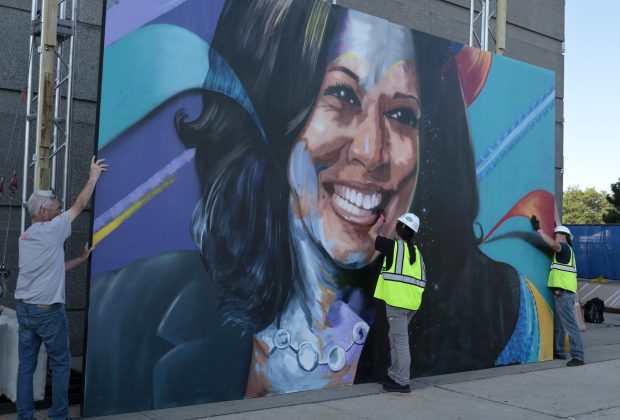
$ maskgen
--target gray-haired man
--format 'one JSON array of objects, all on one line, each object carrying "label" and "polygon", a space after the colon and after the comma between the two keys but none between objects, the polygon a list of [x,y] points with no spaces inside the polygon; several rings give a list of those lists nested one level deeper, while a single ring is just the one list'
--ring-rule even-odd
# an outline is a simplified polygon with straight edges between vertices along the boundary
[{"label": "gray-haired man", "polygon": [[33,390],[33,376],[41,343],[44,343],[50,358],[52,374],[52,406],[48,412],[50,419],[66,419],[68,415],[68,390],[71,358],[69,348],[69,337],[65,307],[65,271],[78,265],[87,259],[91,249],[86,247],[81,257],[65,262],[63,243],[71,235],[71,224],[88,204],[101,173],[107,169],[107,165],[93,157],[91,162],[89,179],[73,205],[66,212],[62,212],[62,202],[50,191],[36,190],[30,197],[27,203],[27,208],[33,223],[19,238],[19,271],[15,296],[17,303],[16,311],[19,327],[19,363],[17,385],[17,407],[19,419],[32,419],[34,415]]}]

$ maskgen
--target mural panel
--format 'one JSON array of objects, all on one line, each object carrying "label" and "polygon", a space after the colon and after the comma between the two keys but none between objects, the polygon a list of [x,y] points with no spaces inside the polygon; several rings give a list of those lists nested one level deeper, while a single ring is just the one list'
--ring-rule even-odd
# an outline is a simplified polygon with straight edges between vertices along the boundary
[{"label": "mural panel", "polygon": [[551,359],[552,318],[546,284],[549,260],[530,231],[528,218],[535,213],[548,233],[553,229],[554,77],[551,72],[419,32],[365,14],[319,1],[120,0],[107,2],[102,79],[98,152],[111,166],[96,190],[93,254],[89,300],[84,409],[87,417],[338,386],[379,379],[385,374],[388,352],[384,306],[371,298],[381,264],[368,231],[382,208],[386,214],[382,235],[393,236],[397,217],[410,210],[420,216],[421,226],[416,240],[426,262],[427,284],[422,305],[410,326],[413,377]]}]

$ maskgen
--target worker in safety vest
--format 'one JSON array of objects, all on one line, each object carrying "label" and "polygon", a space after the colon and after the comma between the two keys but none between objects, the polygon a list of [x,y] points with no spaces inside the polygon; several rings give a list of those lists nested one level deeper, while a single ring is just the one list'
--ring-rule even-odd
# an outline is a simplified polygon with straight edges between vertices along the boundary
[{"label": "worker in safety vest", "polygon": [[385,301],[389,328],[391,363],[383,387],[385,391],[406,393],[410,392],[410,371],[411,357],[408,336],[408,324],[420,306],[426,281],[424,264],[420,253],[413,241],[415,235],[418,231],[420,223],[419,219],[414,213],[406,213],[399,217],[396,226],[397,240],[392,240],[378,235],[378,230],[385,220],[385,216],[382,212],[370,233],[375,237],[375,247],[385,258],[383,267],[378,279],[374,295],[378,299]]},{"label": "worker in safety vest", "polygon": [[564,348],[565,333],[569,335],[570,350],[572,357],[566,366],[579,366],[584,364],[584,356],[583,345],[574,309],[575,301],[575,294],[577,290],[577,277],[575,257],[572,247],[572,235],[567,227],[560,225],[554,228],[555,240],[546,234],[540,227],[537,219],[534,215],[531,220],[532,226],[540,235],[543,240],[554,252],[547,286],[554,292],[554,359],[566,359]]}]

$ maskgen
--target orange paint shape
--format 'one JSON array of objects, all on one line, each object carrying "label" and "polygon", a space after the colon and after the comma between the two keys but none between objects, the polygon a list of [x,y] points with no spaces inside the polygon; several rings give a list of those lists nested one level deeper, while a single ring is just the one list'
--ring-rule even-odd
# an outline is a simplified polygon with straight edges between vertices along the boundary
[{"label": "orange paint shape", "polygon": [[468,46],[464,46],[456,56],[455,60],[461,84],[466,107],[472,104],[481,92],[486,82],[491,67],[492,59],[492,53]]},{"label": "orange paint shape", "polygon": [[512,217],[525,217],[529,219],[535,214],[544,232],[553,237],[554,221],[554,210],[555,200],[554,195],[547,191],[543,190],[536,190],[527,194],[518,201],[500,220],[489,232],[482,240],[485,241],[505,222]]}]

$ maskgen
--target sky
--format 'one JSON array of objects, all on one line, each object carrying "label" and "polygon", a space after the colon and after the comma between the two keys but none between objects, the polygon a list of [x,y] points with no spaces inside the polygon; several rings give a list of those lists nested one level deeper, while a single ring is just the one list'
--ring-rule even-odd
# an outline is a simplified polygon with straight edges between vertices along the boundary
[{"label": "sky", "polygon": [[610,191],[610,184],[617,182],[620,177],[620,137],[619,132],[613,124],[620,123],[620,55],[615,47],[620,37],[620,0],[566,0],[565,19],[564,140],[564,191],[570,186],[578,186],[582,189],[593,187],[599,190]]}]

